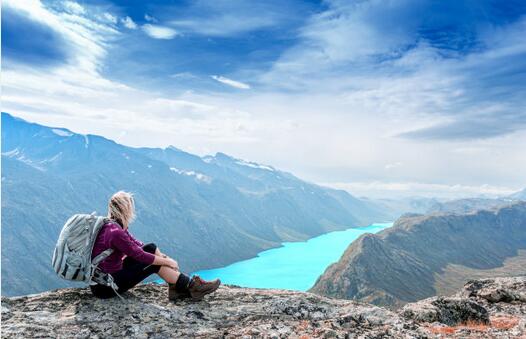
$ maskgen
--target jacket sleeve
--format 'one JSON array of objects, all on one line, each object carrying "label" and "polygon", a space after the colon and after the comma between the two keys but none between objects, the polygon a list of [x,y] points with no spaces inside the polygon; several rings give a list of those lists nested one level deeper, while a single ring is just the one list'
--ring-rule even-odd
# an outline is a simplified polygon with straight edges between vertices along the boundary
[{"label": "jacket sleeve", "polygon": [[110,242],[110,246],[117,249],[126,255],[140,262],[148,264],[152,264],[155,259],[155,255],[150,253],[146,252],[132,240],[124,230],[120,229],[116,229],[112,231]]},{"label": "jacket sleeve", "polygon": [[142,247],[144,246],[144,243],[132,236],[131,232],[130,234],[127,230],[125,231],[130,238],[137,246]]}]

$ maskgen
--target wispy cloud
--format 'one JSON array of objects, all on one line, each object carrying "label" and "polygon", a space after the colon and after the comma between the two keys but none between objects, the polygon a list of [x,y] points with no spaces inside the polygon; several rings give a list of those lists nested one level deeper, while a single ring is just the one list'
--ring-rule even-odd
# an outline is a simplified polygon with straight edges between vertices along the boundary
[{"label": "wispy cloud", "polygon": [[400,162],[396,162],[394,163],[390,163],[385,165],[385,169],[387,170],[391,170],[402,166],[402,163]]},{"label": "wispy cloud", "polygon": [[[394,1],[386,3],[371,0],[357,3],[329,1],[329,9],[313,16],[300,32],[301,39],[276,61],[270,71],[262,74],[259,80],[263,86],[298,92],[321,92],[344,93],[356,106],[357,100],[367,106],[369,114],[390,115],[414,122],[403,130],[393,131],[392,136],[423,140],[472,140],[498,137],[526,129],[526,112],[522,109],[526,104],[526,75],[523,71],[526,67],[526,42],[520,38],[526,28],[526,18],[520,15],[526,8],[519,6],[502,17],[496,16],[490,19],[477,12],[492,6],[484,0],[471,7],[446,1],[439,4],[423,1]],[[437,12],[443,12],[449,7],[450,16],[426,20]],[[463,24],[467,19],[471,24]]]},{"label": "wispy cloud", "polygon": [[193,79],[198,78],[197,76],[190,72],[178,72],[180,73],[175,73],[170,75],[171,78],[178,79]]},{"label": "wispy cloud", "polygon": [[148,24],[144,24],[142,28],[146,34],[153,38],[158,39],[163,39],[167,40],[172,39],[178,35],[179,35],[177,31],[174,29],[169,27],[157,25]]},{"label": "wispy cloud", "polygon": [[113,24],[117,24],[118,20],[118,18],[110,13],[106,12],[105,11],[102,15],[103,18],[109,22]]},{"label": "wispy cloud", "polygon": [[64,1],[64,9],[69,12],[75,14],[84,14],[85,12],[85,8],[76,2],[72,1]]},{"label": "wispy cloud", "polygon": [[397,198],[420,197],[436,198],[455,199],[481,196],[488,197],[501,197],[509,195],[515,192],[514,188],[500,186],[484,185],[477,186],[465,185],[452,185],[428,183],[406,182],[383,182],[376,181],[372,182],[334,183],[322,183],[324,185],[338,189],[342,189],[358,196],[366,196],[380,199],[385,198]]},{"label": "wispy cloud", "polygon": [[3,3],[9,10],[13,10],[19,13],[23,13],[32,20],[50,28],[62,36],[67,42],[70,52],[70,56],[68,65],[75,68],[77,73],[88,73],[92,75],[97,74],[100,66],[106,54],[106,50],[107,42],[120,33],[113,27],[88,16],[85,8],[74,2],[69,1],[64,3],[63,12],[55,11],[44,6],[41,2],[36,0],[23,2],[19,1],[8,0]]},{"label": "wispy cloud", "polygon": [[144,13],[144,19],[149,22],[154,22],[154,23],[158,21],[156,18],[146,13],[145,15]]},{"label": "wispy cloud", "polygon": [[137,29],[138,27],[138,25],[128,16],[124,17],[126,18],[121,19],[122,22],[125,27],[129,29]]},{"label": "wispy cloud", "polygon": [[211,78],[219,82],[232,87],[240,89],[249,89],[251,88],[250,85],[234,80],[221,76],[213,75],[212,74]]},{"label": "wispy cloud", "polygon": [[285,6],[279,1],[252,2],[238,1],[229,1],[220,0],[216,1],[199,1],[189,2],[190,6],[173,12],[176,19],[168,20],[168,24],[180,30],[193,34],[217,37],[233,37],[259,30],[267,29],[287,24],[291,21],[297,20],[294,7]]},{"label": "wispy cloud", "polygon": [[[20,1],[6,0],[3,4],[2,35],[6,24],[32,39],[3,39],[2,100],[3,109],[31,120],[67,127],[80,132],[101,133],[126,144],[162,146],[172,144],[200,153],[221,151],[288,170],[314,182],[358,183],[348,188],[352,193],[383,192],[452,192],[456,182],[465,194],[521,188],[526,183],[516,170],[526,166],[521,145],[526,144],[526,71],[526,42],[523,37],[526,26],[524,1],[509,0],[512,6],[484,0],[478,2],[409,0],[325,1],[321,4],[274,1],[256,4],[240,1],[186,2],[174,7],[161,2],[136,5],[132,10],[82,1],[78,6],[61,2]],[[115,136],[115,129],[130,131]],[[118,25],[103,13],[119,19]],[[155,39],[173,39],[165,44]]]}]

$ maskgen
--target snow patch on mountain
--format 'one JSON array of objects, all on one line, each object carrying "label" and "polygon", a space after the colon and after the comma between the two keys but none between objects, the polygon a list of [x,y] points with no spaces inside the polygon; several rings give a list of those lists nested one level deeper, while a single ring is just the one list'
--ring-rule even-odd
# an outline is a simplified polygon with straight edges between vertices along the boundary
[{"label": "snow patch on mountain", "polygon": [[52,157],[48,159],[45,159],[39,162],[40,164],[44,164],[53,162],[58,159],[62,156],[63,152],[59,152],[59,153]]},{"label": "snow patch on mountain", "polygon": [[189,176],[193,176],[194,177],[198,180],[203,182],[210,183],[212,180],[212,178],[201,173],[200,173],[193,171],[187,171],[181,170],[175,167],[170,167],[170,170],[176,173]]},{"label": "snow patch on mountain", "polygon": [[266,165],[264,165],[252,162],[249,162],[239,159],[236,162],[236,164],[244,166],[247,166],[252,168],[268,170],[269,171],[275,171],[275,169],[270,166]]},{"label": "snow patch on mountain", "polygon": [[20,154],[20,150],[17,148],[14,149],[10,151],[0,153],[4,156],[10,157],[14,157]]},{"label": "snow patch on mountain", "polygon": [[68,131],[63,129],[53,128],[52,131],[55,134],[62,137],[69,137],[73,135],[74,134]]},{"label": "snow patch on mountain", "polygon": [[32,167],[41,171],[45,171],[44,167],[39,166],[34,162],[30,159],[25,156],[19,149],[20,148],[16,148],[10,151],[0,153],[4,156],[15,159],[24,163]]}]

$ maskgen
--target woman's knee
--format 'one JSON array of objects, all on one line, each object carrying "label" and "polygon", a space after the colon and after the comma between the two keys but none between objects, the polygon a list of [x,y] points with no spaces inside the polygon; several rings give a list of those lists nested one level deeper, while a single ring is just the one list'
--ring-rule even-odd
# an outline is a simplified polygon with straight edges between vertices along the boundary
[{"label": "woman's knee", "polygon": [[143,246],[143,250],[146,252],[151,253],[153,254],[158,252],[158,248],[157,248],[156,244],[152,243],[149,243]]}]

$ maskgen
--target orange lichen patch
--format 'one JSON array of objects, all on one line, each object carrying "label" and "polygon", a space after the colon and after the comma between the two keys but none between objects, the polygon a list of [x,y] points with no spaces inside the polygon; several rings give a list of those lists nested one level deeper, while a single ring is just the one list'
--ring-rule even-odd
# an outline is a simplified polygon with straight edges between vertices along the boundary
[{"label": "orange lichen patch", "polygon": [[491,328],[506,330],[514,327],[519,324],[519,319],[515,317],[511,316],[495,316],[490,318],[490,323],[486,324],[472,321],[461,324],[454,326],[429,326],[425,328],[434,334],[442,334],[447,335],[454,334],[458,331],[467,329],[468,330],[475,331],[484,332]]},{"label": "orange lichen patch", "polygon": [[302,320],[296,327],[296,331],[300,332],[305,331],[309,328],[309,322],[306,320]]},{"label": "orange lichen patch", "polygon": [[425,328],[431,332],[431,333],[436,334],[453,334],[457,331],[452,327],[446,326],[430,326]]},{"label": "orange lichen patch", "polygon": [[461,324],[457,326],[460,329],[466,329],[478,331],[486,331],[491,327],[487,324],[486,324],[478,322],[469,321],[464,324]]},{"label": "orange lichen patch", "polygon": [[490,318],[491,327],[498,329],[501,329],[506,330],[514,327],[519,323],[519,319],[515,317],[509,316],[495,316]]},{"label": "orange lichen patch", "polygon": [[430,326],[426,327],[431,333],[436,334],[453,334],[460,330],[468,329],[469,330],[483,332],[487,331],[490,327],[489,325],[482,323],[478,322],[468,321],[468,322],[454,326]]}]

